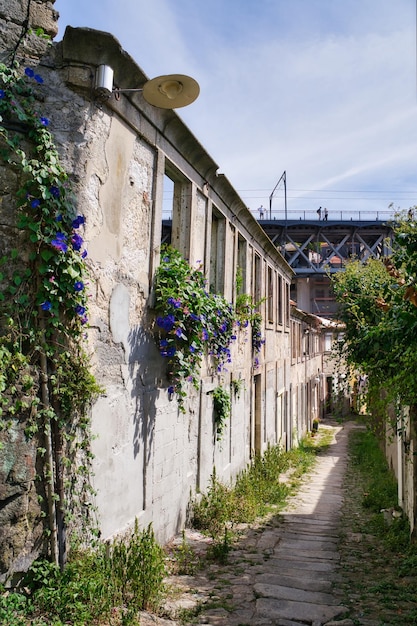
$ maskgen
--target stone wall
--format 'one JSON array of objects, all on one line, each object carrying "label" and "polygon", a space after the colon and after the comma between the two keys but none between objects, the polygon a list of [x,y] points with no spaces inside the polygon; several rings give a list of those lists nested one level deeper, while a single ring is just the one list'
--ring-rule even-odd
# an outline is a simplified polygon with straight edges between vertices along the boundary
[{"label": "stone wall", "polygon": [[[42,485],[36,479],[41,470],[37,450],[45,444],[36,434],[33,438],[26,437],[25,432],[29,424],[30,416],[23,410],[19,415],[6,414],[2,416],[8,424],[7,430],[0,433],[0,525],[1,531],[0,554],[0,583],[8,579],[12,584],[20,572],[26,571],[34,558],[45,551],[46,547],[43,512],[41,503],[45,496]],[[13,60],[37,64],[47,51],[51,44],[50,39],[56,35],[58,14],[53,7],[54,1],[38,0],[0,0],[0,50],[3,63],[9,63]],[[21,234],[16,228],[16,192],[21,184],[13,170],[1,165],[0,170],[0,258],[12,248],[20,246]],[[49,39],[27,32],[33,30],[42,29]],[[3,274],[13,268],[2,268]]]},{"label": "stone wall", "polygon": [[[0,0],[0,49],[3,53],[7,50],[12,56],[15,52],[19,57],[39,59],[44,55],[52,39],[58,34],[58,14],[53,6],[56,0]],[[36,34],[37,29],[41,29],[48,39]]]}]

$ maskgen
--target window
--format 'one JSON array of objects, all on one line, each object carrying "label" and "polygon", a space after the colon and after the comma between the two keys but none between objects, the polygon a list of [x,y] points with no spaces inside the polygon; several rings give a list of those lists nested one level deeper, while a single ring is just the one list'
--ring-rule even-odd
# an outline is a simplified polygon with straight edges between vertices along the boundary
[{"label": "window", "polygon": [[255,254],[254,259],[253,273],[252,286],[252,293],[253,299],[255,304],[258,304],[262,299],[262,275],[261,268],[262,270],[261,260],[258,254]]},{"label": "window", "polygon": [[274,321],[274,289],[275,275],[273,270],[270,266],[267,269],[267,287],[268,291],[267,296],[267,310],[268,322],[273,323]]},{"label": "window", "polygon": [[324,337],[324,351],[326,352],[330,352],[332,351],[333,335],[332,333],[326,333]]},{"label": "window", "polygon": [[290,286],[288,282],[286,282],[285,285],[285,324],[288,328],[289,326],[290,314]]},{"label": "window", "polygon": [[297,343],[296,330],[297,326],[295,322],[293,320],[291,323],[291,344],[292,360],[294,361],[296,360],[297,352]]},{"label": "window", "polygon": [[240,294],[246,293],[247,285],[247,243],[245,239],[239,235],[238,236],[237,266],[237,295],[242,295]]},{"label": "window", "polygon": [[225,257],[225,218],[213,208],[211,226],[211,238],[210,261],[210,290],[215,293],[222,294],[224,293],[224,279]]},{"label": "window", "polygon": [[172,244],[185,258],[189,258],[190,250],[191,203],[192,187],[191,182],[178,170],[170,163],[166,161],[163,195],[163,218],[166,220],[171,212],[171,234],[168,242],[164,227],[162,230],[162,240]]},{"label": "window", "polygon": [[281,325],[283,324],[283,281],[282,276],[278,275],[278,285],[277,296],[278,300],[277,304],[278,312],[278,324]]}]

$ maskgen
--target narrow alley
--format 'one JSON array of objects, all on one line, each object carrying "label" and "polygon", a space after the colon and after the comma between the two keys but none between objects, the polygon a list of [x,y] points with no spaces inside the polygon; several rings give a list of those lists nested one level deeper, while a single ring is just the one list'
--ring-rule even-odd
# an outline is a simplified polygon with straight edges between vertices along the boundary
[{"label": "narrow alley", "polygon": [[[344,576],[339,549],[342,510],[344,499],[344,482],[348,461],[348,438],[352,429],[361,427],[353,422],[347,422],[342,426],[332,421],[320,427],[333,431],[333,441],[327,450],[319,455],[314,470],[305,476],[299,490],[289,501],[280,515],[270,517],[266,522],[246,527],[229,557],[226,565],[213,564],[191,576],[179,576],[169,579],[173,586],[183,589],[167,606],[167,613],[181,615],[177,623],[169,619],[143,614],[140,621],[143,626],[165,626],[191,623],[216,626],[353,626],[379,626],[385,623],[379,619],[377,607],[374,615],[362,615],[360,619],[346,617],[350,609],[344,605],[343,581]],[[188,531],[187,540],[193,549],[204,552],[208,540],[193,531]],[[203,604],[201,611],[192,610]],[[353,541],[357,542],[361,539],[354,536]]]}]

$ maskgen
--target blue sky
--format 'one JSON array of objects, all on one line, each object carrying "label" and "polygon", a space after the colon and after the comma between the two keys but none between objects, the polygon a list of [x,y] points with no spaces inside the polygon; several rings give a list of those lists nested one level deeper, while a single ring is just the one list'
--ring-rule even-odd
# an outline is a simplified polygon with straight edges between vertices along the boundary
[{"label": "blue sky", "polygon": [[[383,215],[390,204],[405,210],[417,202],[416,0],[210,0],[87,0],[56,0],[55,7],[60,14],[58,41],[62,38],[66,25],[85,26],[112,33],[149,78],[170,72],[192,75],[200,84],[201,94],[194,104],[176,111],[218,165],[250,209],[255,210],[261,204],[269,208],[269,196],[282,174],[286,170],[288,216],[298,217],[325,205],[329,211],[329,218],[358,212]],[[277,217],[283,214],[285,193],[281,183],[271,205]]]}]

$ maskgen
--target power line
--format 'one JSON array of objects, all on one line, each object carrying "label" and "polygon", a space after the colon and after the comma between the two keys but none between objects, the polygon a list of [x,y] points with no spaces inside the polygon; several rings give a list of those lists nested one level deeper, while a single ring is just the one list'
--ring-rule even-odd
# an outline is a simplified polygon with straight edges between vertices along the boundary
[{"label": "power line", "polygon": [[[296,192],[321,193],[359,193],[366,194],[370,193],[393,194],[417,194],[417,190],[409,190],[405,191],[395,190],[332,190],[310,189],[306,189],[288,188],[289,191]],[[240,193],[247,192],[265,192],[269,193],[271,191],[269,189],[261,188],[256,188],[252,189],[240,189],[236,190]]]}]

